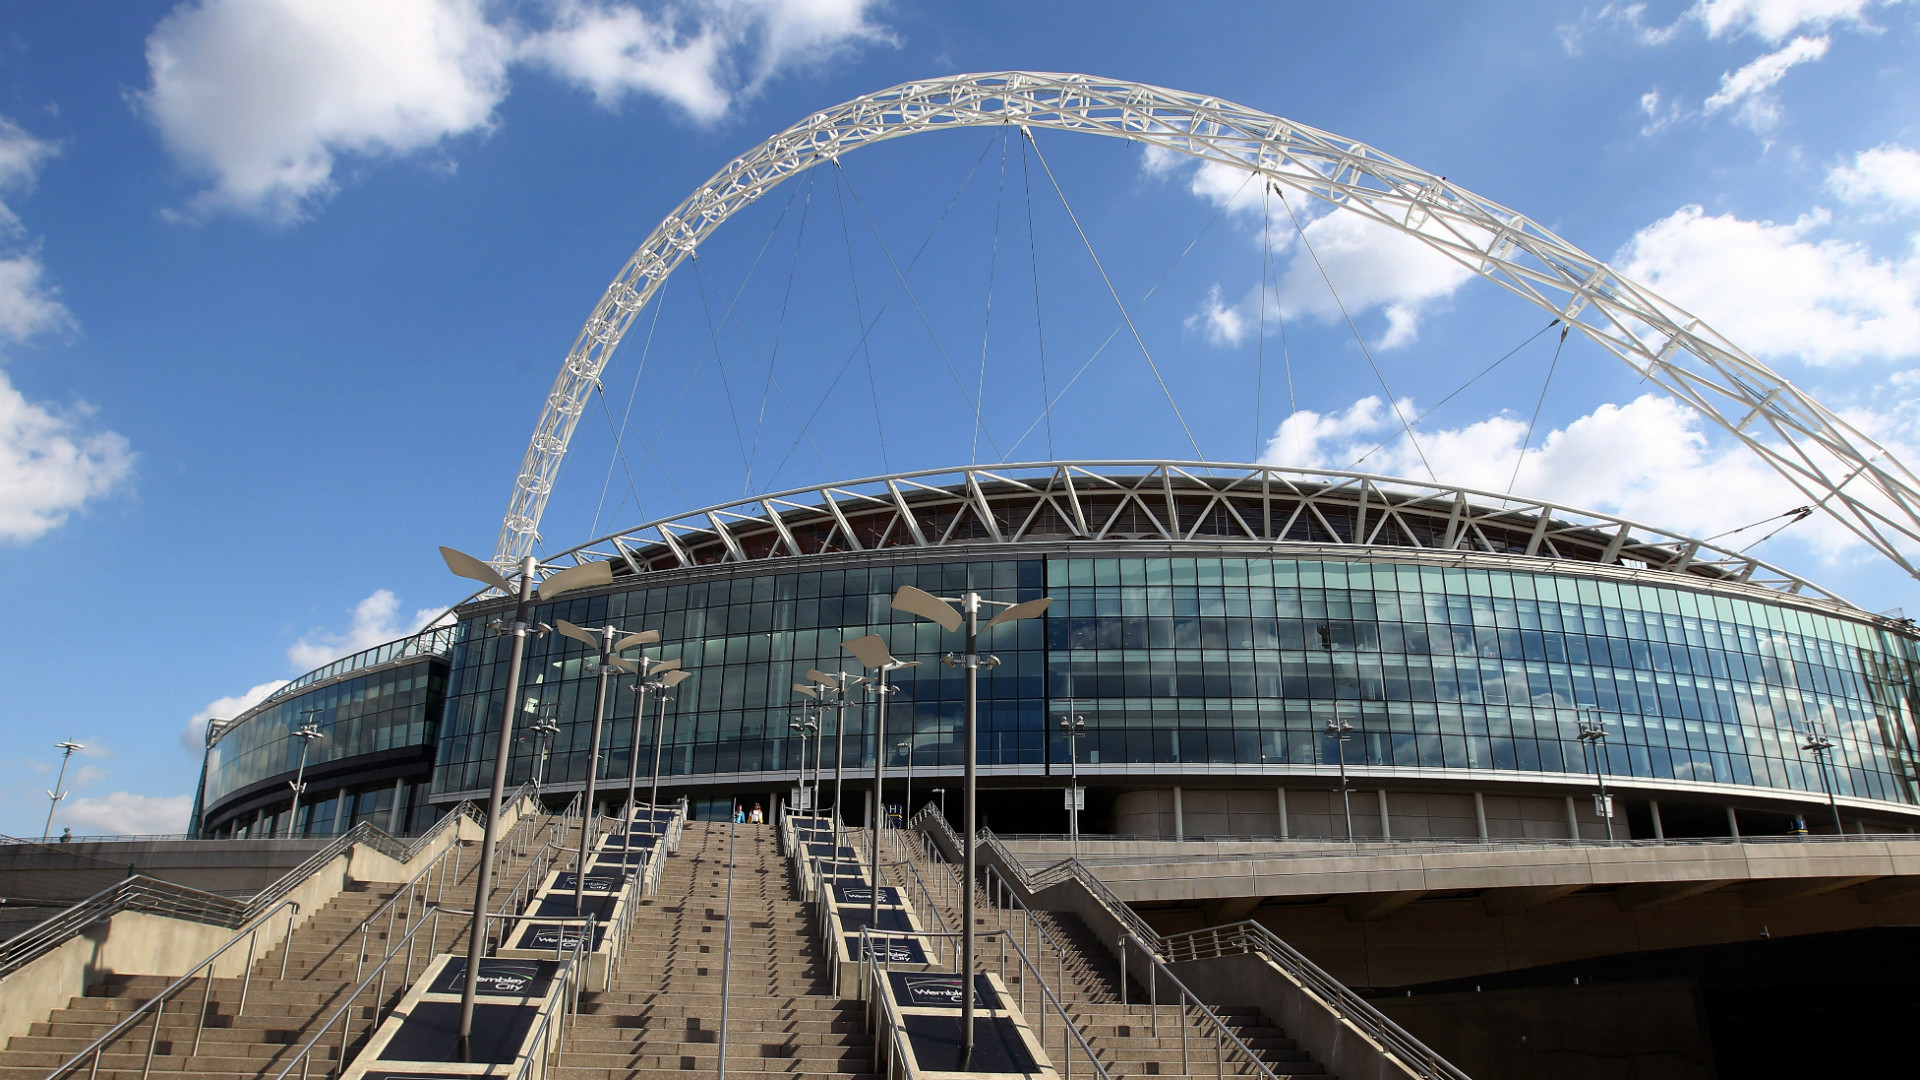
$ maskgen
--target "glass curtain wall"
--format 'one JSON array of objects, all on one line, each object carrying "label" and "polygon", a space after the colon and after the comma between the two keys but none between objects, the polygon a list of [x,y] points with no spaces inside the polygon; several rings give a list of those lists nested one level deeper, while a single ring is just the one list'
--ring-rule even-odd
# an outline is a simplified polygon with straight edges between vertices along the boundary
[{"label": "glass curtain wall", "polygon": [[[885,633],[896,656],[920,660],[889,705],[889,764],[905,764],[890,745],[911,735],[915,766],[960,765],[961,675],[938,662],[960,639],[889,609],[892,591],[906,583],[949,597],[969,586],[1006,602],[1054,596],[1049,617],[997,630],[986,646],[1003,664],[981,675],[980,761],[984,767],[1064,768],[1068,751],[1052,727],[1069,700],[1088,722],[1083,765],[1282,765],[1332,762],[1335,749],[1321,730],[1336,715],[1354,726],[1347,759],[1356,765],[1589,773],[1576,733],[1585,705],[1607,726],[1606,769],[1614,775],[1821,791],[1821,780],[1802,744],[1815,727],[1836,743],[1828,778],[1843,795],[1916,803],[1916,652],[1914,640],[1871,625],[1754,598],[1581,576],[1405,564],[1247,558],[1055,558],[760,574],[649,588],[541,606],[535,618],[662,632],[656,656],[681,659],[695,673],[667,705],[661,772],[786,786],[800,761],[799,740],[787,729],[802,700],[789,688],[810,668],[853,668],[839,642],[870,632]],[[489,782],[493,739],[485,731],[503,706],[505,643],[470,617],[459,625],[434,791],[475,791]],[[528,642],[526,721],[543,705],[557,709],[561,727],[547,768],[550,783],[584,779],[593,682],[587,648],[553,634]],[[621,678],[610,695],[602,779],[623,784],[635,745],[632,679]],[[870,699],[857,693],[847,715],[847,766],[869,763]],[[643,785],[652,766],[655,702],[650,698],[636,748]],[[537,748],[523,737],[513,751],[511,783],[530,777]],[[825,768],[836,760],[829,725]]]}]

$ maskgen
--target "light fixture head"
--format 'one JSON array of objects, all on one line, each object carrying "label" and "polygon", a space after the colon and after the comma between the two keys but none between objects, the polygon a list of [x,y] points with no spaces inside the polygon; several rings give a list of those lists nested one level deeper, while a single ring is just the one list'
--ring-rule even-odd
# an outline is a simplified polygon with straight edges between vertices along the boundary
[{"label": "light fixture head", "polygon": [[937,623],[950,632],[959,630],[963,623],[963,616],[951,604],[922,590],[909,586],[902,586],[896,593],[891,605],[893,609],[905,611]]}]

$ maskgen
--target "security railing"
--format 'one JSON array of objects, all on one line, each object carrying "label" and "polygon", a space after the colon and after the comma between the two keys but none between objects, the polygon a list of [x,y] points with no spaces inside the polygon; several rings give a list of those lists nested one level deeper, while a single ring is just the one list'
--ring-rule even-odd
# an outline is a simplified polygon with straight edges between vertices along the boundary
[{"label": "security railing", "polygon": [[248,943],[245,973],[235,1015],[245,1015],[260,933],[276,917],[286,910],[286,932],[282,955],[282,979],[291,949],[295,916],[300,912],[299,903],[284,899],[256,917],[225,943],[189,971],[175,979],[157,995],[140,1005],[97,1039],[49,1073],[46,1080],[55,1080],[75,1073],[85,1064],[90,1078],[98,1075],[101,1059],[108,1050],[150,1018],[153,1027],[147,1041],[141,1073],[142,1080],[149,1078],[168,1004],[184,994],[196,978],[205,984],[190,1056],[197,1055],[210,1010],[216,967],[221,959],[244,940]]},{"label": "security railing", "polygon": [[1259,955],[1286,973],[1334,1014],[1380,1046],[1412,1074],[1431,1080],[1469,1080],[1468,1076],[1414,1037],[1359,996],[1259,923],[1250,920],[1159,938],[1158,948],[1168,961],[1179,962],[1250,953]]}]

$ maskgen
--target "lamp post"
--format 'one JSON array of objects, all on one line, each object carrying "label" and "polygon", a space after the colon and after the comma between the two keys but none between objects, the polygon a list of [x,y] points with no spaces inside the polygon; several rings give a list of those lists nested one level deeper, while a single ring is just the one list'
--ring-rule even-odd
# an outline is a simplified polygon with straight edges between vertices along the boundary
[{"label": "lamp post", "polygon": [[[609,625],[590,631],[564,620],[556,620],[556,628],[561,634],[594,647],[597,656],[594,711],[590,732],[590,756],[583,794],[583,824],[576,864],[575,917],[582,913],[589,833],[584,822],[594,811],[602,734],[606,708],[608,682],[618,653],[641,645],[655,643],[659,638],[658,632],[649,630],[621,637],[618,628]],[[637,748],[639,717],[636,710],[634,743]]]},{"label": "lamp post", "polygon": [[[656,720],[654,738],[654,758],[650,792],[649,809],[650,832],[656,837],[656,845],[662,832],[657,817],[657,810],[664,736],[664,718],[667,705],[676,699],[664,692],[692,676],[692,672],[680,668],[678,660],[656,664],[656,669],[667,667],[666,671],[645,685],[655,691],[656,705]],[[636,691],[641,690],[641,684],[636,684]]]},{"label": "lamp post", "polygon": [[1608,840],[1613,841],[1612,809],[1605,785],[1602,754],[1603,746],[1607,736],[1597,705],[1580,706],[1580,711],[1588,717],[1579,722],[1578,737],[1583,745],[1583,752],[1589,746],[1593,755],[1597,786],[1596,809],[1604,821]]},{"label": "lamp post", "polygon": [[[834,816],[833,817],[833,842],[835,849],[835,882],[838,883],[838,850],[841,845],[843,818],[844,738],[845,716],[851,687],[864,681],[863,677],[856,673],[844,672],[827,673],[816,669],[808,669],[806,676],[820,693],[820,707],[823,723],[825,709],[832,708],[835,714],[836,751]],[[816,771],[819,767],[819,758],[816,754]]]},{"label": "lamp post", "polygon": [[889,686],[887,679],[891,672],[919,665],[919,661],[901,661],[892,656],[882,635],[874,634],[843,643],[843,649],[853,654],[864,667],[878,670],[877,678],[871,688],[875,698],[874,761],[874,795],[875,817],[871,831],[870,866],[870,925],[876,932],[879,928],[879,903],[881,884],[880,840],[884,819],[883,779],[886,700],[889,694],[897,692],[898,686]]},{"label": "lamp post", "polygon": [[51,802],[43,834],[43,844],[50,839],[51,825],[58,802],[63,800],[68,793],[62,789],[64,781],[64,772],[71,757],[75,751],[85,749],[84,745],[70,739],[54,745],[63,751],[63,757],[54,789],[46,791]]},{"label": "lamp post", "polygon": [[942,818],[945,819],[947,814],[947,806],[945,796],[947,790],[943,787],[931,789],[933,793],[938,796]]},{"label": "lamp post", "polygon": [[799,733],[800,743],[800,759],[797,780],[797,788],[805,798],[806,806],[810,816],[816,808],[817,797],[809,791],[806,774],[806,750],[808,734],[817,730],[818,723],[803,712],[801,717],[790,720],[789,729]]},{"label": "lamp post", "polygon": [[1086,728],[1084,716],[1073,712],[1071,699],[1067,703],[1067,714],[1060,719],[1060,729],[1068,742],[1070,753],[1070,769],[1071,785],[1068,796],[1068,806],[1070,813],[1070,831],[1074,854],[1077,859],[1079,832],[1078,824],[1082,798],[1077,778],[1077,744],[1080,738],[1084,737]]},{"label": "lamp post", "polygon": [[1836,784],[1829,784],[1826,766],[1834,745],[1819,726],[1815,725],[1809,729],[1806,739],[1801,748],[1814,754],[1823,790],[1828,798],[1836,830],[1836,835],[1844,835],[1844,828],[1837,806]]},{"label": "lamp post", "polygon": [[957,1067],[963,1071],[969,1069],[975,1041],[974,1008],[975,889],[977,870],[976,835],[976,792],[978,745],[978,668],[997,666],[999,658],[978,653],[979,615],[982,606],[990,605],[1003,609],[989,619],[985,628],[1043,615],[1052,598],[1044,598],[1018,603],[990,601],[971,590],[956,598],[940,598],[908,585],[898,589],[891,607],[937,623],[950,633],[964,628],[964,653],[947,655],[942,662],[966,670],[964,701],[964,743],[963,842],[965,887],[963,891],[961,979],[962,1016]]},{"label": "lamp post", "polygon": [[535,745],[535,759],[532,776],[536,797],[545,786],[547,770],[553,744],[560,730],[557,717],[558,702],[540,704],[535,711],[535,719],[528,729],[528,734],[533,738]]},{"label": "lamp post", "polygon": [[1351,843],[1355,841],[1352,818],[1349,787],[1344,756],[1344,744],[1350,737],[1353,726],[1339,715],[1338,704],[1336,700],[1333,716],[1328,720],[1324,730],[1326,734],[1333,737],[1339,762],[1340,792],[1342,797],[1347,839]]},{"label": "lamp post", "polygon": [[290,737],[302,739],[301,753],[295,780],[288,783],[293,790],[286,835],[289,839],[294,836],[297,825],[297,814],[300,798],[304,791],[304,771],[311,743],[315,739],[323,737],[322,733],[311,718],[323,711],[319,709],[302,710],[300,715],[304,718],[301,727],[291,732]]},{"label": "lamp post", "polygon": [[911,795],[913,756],[914,745],[911,739],[904,739],[895,744],[895,749],[901,751],[905,758],[906,774],[906,793],[903,805],[903,812],[902,825],[904,826],[908,817],[912,814]]},{"label": "lamp post", "polygon": [[[545,633],[546,626],[532,622],[532,611],[536,596],[536,562],[530,555],[519,561],[517,583],[510,583],[495,567],[456,550],[442,546],[440,553],[452,573],[481,583],[515,599],[511,624],[503,627],[497,619],[489,627],[512,636],[508,671],[480,860],[477,868],[456,1046],[461,1061],[469,1060],[479,962],[485,949],[487,906],[492,884],[492,866],[498,839],[498,827],[511,747],[514,715],[519,699],[526,638],[530,632]],[[612,568],[607,562],[592,562],[561,569],[539,583],[538,598],[544,602],[570,591],[612,583]]]}]

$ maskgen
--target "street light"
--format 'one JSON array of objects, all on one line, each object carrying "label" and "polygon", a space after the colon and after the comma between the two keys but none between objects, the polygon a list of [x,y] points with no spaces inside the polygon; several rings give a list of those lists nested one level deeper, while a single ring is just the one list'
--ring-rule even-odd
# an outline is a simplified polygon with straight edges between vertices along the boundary
[{"label": "street light", "polygon": [[888,686],[887,677],[891,672],[920,665],[918,661],[901,661],[892,656],[882,635],[875,634],[843,642],[843,649],[853,654],[864,667],[878,670],[878,675],[870,689],[874,694],[876,704],[875,720],[874,803],[876,813],[871,832],[870,865],[870,928],[879,929],[879,901],[881,886],[880,838],[884,823],[883,772],[886,745],[884,741],[886,702],[888,695],[898,691],[898,686]]},{"label": "street light", "polygon": [[1579,722],[1578,737],[1583,745],[1583,754],[1590,745],[1593,756],[1598,792],[1596,799],[1596,812],[1603,818],[1609,842],[1614,839],[1611,802],[1606,790],[1603,768],[1602,749],[1607,736],[1597,705],[1580,705],[1580,711],[1590,717]]},{"label": "street light", "polygon": [[1347,838],[1350,843],[1354,842],[1354,836],[1349,787],[1344,756],[1344,744],[1350,737],[1353,726],[1339,715],[1338,703],[1335,702],[1333,717],[1327,721],[1324,733],[1334,738],[1339,763],[1340,791],[1342,796]]},{"label": "street light", "polygon": [[532,777],[536,795],[544,788],[548,763],[554,742],[560,730],[557,715],[559,707],[557,701],[538,705],[536,712],[536,718],[528,729],[528,734],[533,738],[535,745],[535,759]]},{"label": "street light", "polygon": [[1070,767],[1071,785],[1068,796],[1068,807],[1070,811],[1070,831],[1074,854],[1078,857],[1079,819],[1082,797],[1077,778],[1077,742],[1086,735],[1085,717],[1072,711],[1072,700],[1067,703],[1068,712],[1060,721],[1060,728],[1069,745],[1071,766]]},{"label": "street light", "polygon": [[826,705],[822,696],[828,686],[793,683],[791,689],[813,700],[801,703],[803,714],[810,711],[813,717],[813,726],[808,729],[814,732],[814,773],[809,811],[816,817],[821,813],[821,791],[823,767],[823,745]]},{"label": "street light", "polygon": [[61,789],[64,782],[64,772],[71,757],[75,751],[85,749],[84,745],[70,739],[54,745],[64,751],[62,761],[54,789],[46,791],[51,801],[45,828],[43,832],[43,844],[50,839],[51,824],[58,802],[63,800],[68,793]]},{"label": "street light", "polygon": [[300,728],[291,732],[289,736],[303,740],[295,781],[288,782],[293,792],[286,834],[287,838],[292,838],[297,824],[297,814],[300,798],[304,791],[304,771],[311,742],[324,736],[311,718],[323,711],[316,708],[301,711],[300,715],[305,718]]},{"label": "street light", "polygon": [[[563,635],[594,647],[597,657],[594,713],[590,731],[590,755],[583,795],[583,820],[594,812],[602,733],[606,707],[608,678],[614,669],[612,662],[618,653],[660,640],[658,632],[650,630],[619,637],[621,631],[610,625],[589,631],[565,620],[556,620],[556,629]],[[576,866],[575,917],[582,913],[588,839],[587,830],[583,824]],[[634,748],[638,745],[639,712],[636,708]]]},{"label": "street light", "polygon": [[904,826],[908,817],[912,814],[911,791],[914,743],[911,739],[903,739],[893,747],[904,755],[906,767],[906,794],[903,809],[902,825]]},{"label": "street light", "polygon": [[1814,754],[1823,790],[1828,798],[1833,817],[1837,835],[1844,835],[1844,828],[1837,806],[1837,775],[1835,784],[1829,784],[1826,768],[1834,744],[1819,726],[1811,727],[1801,748]]},{"label": "street light", "polygon": [[975,1042],[973,977],[975,933],[974,893],[977,870],[976,837],[976,806],[978,706],[977,679],[980,666],[998,666],[998,657],[983,656],[978,652],[979,613],[983,604],[1003,608],[989,619],[985,628],[1043,615],[1050,603],[1051,597],[1016,603],[987,600],[972,590],[954,598],[940,598],[909,585],[898,589],[891,607],[937,623],[948,632],[964,629],[964,653],[947,655],[942,661],[950,667],[964,667],[967,674],[965,685],[963,832],[964,868],[961,995],[962,1011],[958,1068],[962,1071],[969,1069]]},{"label": "street light", "polygon": [[[457,1035],[457,1049],[461,1061],[470,1060],[471,1033],[480,962],[485,948],[487,905],[492,883],[492,864],[498,840],[498,827],[512,743],[512,726],[519,698],[526,639],[529,632],[545,633],[546,627],[531,620],[536,594],[536,560],[528,555],[517,566],[518,582],[512,584],[493,566],[451,548],[441,547],[440,552],[451,573],[479,582],[515,600],[511,624],[503,628],[496,619],[489,626],[512,637],[505,693],[480,858],[475,877],[475,888]],[[551,574],[538,584],[538,599],[544,602],[578,589],[610,584],[613,579],[611,565],[603,561],[578,564]]]},{"label": "street light", "polygon": [[933,793],[938,796],[939,800],[941,817],[945,820],[947,815],[946,790],[944,787],[931,789]]},{"label": "street light", "polygon": [[[848,694],[852,686],[865,681],[863,676],[849,672],[829,673],[810,668],[805,675],[820,693],[822,716],[824,721],[824,709],[831,708],[835,711],[836,753],[834,814],[833,819],[833,842],[836,849],[835,859],[837,868],[843,821],[844,733]],[[835,877],[836,884],[839,874],[836,868]],[[820,767],[816,755],[816,770]]]},{"label": "street light", "polygon": [[[656,720],[654,736],[654,758],[649,801],[649,832],[655,836],[657,845],[662,832],[657,815],[657,810],[664,736],[664,718],[667,705],[676,699],[664,693],[692,676],[693,672],[681,668],[678,659],[655,663],[654,669],[658,674],[650,681],[633,685],[643,703],[646,688],[655,691],[656,707]],[[633,800],[632,782],[630,778],[629,803],[630,808]],[[641,711],[636,706],[636,730]]]},{"label": "street light", "polygon": [[806,775],[806,748],[808,733],[818,731],[818,722],[803,712],[802,716],[791,720],[789,724],[789,729],[799,733],[800,741],[800,757],[796,790],[805,796],[806,807],[810,816],[816,808],[817,794],[809,794]]}]

